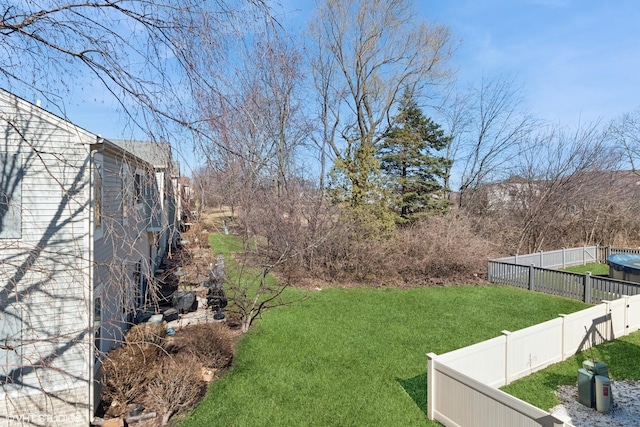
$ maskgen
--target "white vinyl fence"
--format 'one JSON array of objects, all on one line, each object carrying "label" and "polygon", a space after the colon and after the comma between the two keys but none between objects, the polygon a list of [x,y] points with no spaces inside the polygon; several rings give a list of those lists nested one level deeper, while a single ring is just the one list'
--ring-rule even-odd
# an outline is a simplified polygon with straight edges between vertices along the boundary
[{"label": "white vinyl fence", "polygon": [[503,331],[501,336],[441,355],[427,354],[427,382],[428,418],[450,426],[573,426],[568,420],[548,413],[501,391],[497,388],[563,360],[592,346],[623,336],[640,329],[640,295],[607,301],[596,306],[513,332]]}]

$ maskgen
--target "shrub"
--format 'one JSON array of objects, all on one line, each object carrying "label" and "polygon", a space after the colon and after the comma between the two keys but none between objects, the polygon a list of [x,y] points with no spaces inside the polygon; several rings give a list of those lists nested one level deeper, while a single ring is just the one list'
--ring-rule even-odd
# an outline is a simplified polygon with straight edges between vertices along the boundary
[{"label": "shrub", "polygon": [[127,405],[143,394],[148,380],[153,371],[153,365],[158,362],[159,354],[157,346],[125,345],[110,351],[103,360],[103,373],[101,382],[103,386],[103,400],[112,407],[116,415],[120,415],[126,412]]},{"label": "shrub", "polygon": [[486,276],[487,259],[495,253],[489,241],[475,234],[468,220],[453,213],[447,215],[426,217],[409,226],[399,228],[393,235],[383,238],[368,236],[357,223],[337,222],[331,225],[327,223],[321,235],[326,236],[303,254],[303,262],[291,262],[278,272],[291,282],[300,281],[304,274],[325,280],[346,283],[360,282],[372,285],[422,285],[446,283],[463,283],[477,280]]},{"label": "shrub", "polygon": [[127,405],[143,394],[147,383],[159,359],[164,352],[165,337],[166,333],[162,324],[143,323],[132,327],[125,336],[125,343],[121,346],[110,351],[103,360],[102,365],[103,370],[101,382],[103,386],[103,400],[112,406],[117,415],[123,414],[126,410]]},{"label": "shrub", "polygon": [[148,389],[148,396],[158,408],[163,415],[162,420],[162,425],[166,424],[172,415],[195,404],[203,396],[207,384],[202,380],[201,373],[202,365],[195,355],[187,353],[179,353],[172,356],[166,355],[160,359],[149,382]]},{"label": "shrub", "polygon": [[189,326],[180,331],[180,345],[183,351],[188,352],[195,356],[200,362],[205,367],[220,369],[229,365],[233,356],[233,339],[230,331],[226,325],[219,323],[208,323]]},{"label": "shrub", "polygon": [[138,345],[162,347],[165,341],[166,333],[164,325],[157,323],[142,323],[132,327],[127,333],[125,337],[125,342],[130,345]]}]

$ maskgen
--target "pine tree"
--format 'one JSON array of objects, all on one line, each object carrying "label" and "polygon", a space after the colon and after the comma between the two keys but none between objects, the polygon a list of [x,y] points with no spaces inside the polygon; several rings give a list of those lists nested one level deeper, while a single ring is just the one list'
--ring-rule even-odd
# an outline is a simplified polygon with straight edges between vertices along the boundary
[{"label": "pine tree", "polygon": [[446,172],[451,162],[436,153],[446,147],[451,137],[445,135],[439,125],[424,115],[409,91],[405,90],[398,113],[386,133],[377,155],[380,161],[380,167],[386,177],[391,192],[396,196],[395,203],[399,216],[399,222],[408,223],[427,213],[440,213],[446,211],[450,203],[444,196],[446,189],[443,183]]}]

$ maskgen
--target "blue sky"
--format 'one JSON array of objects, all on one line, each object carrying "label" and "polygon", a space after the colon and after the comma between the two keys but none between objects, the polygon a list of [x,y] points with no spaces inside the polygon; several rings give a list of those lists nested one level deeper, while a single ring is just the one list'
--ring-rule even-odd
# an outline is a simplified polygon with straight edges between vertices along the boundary
[{"label": "blue sky", "polygon": [[640,22],[640,2],[633,0],[600,1],[586,0],[469,0],[455,1],[419,0],[415,2],[427,19],[449,26],[461,43],[454,59],[462,80],[478,81],[484,73],[488,76],[504,73],[515,75],[525,84],[525,99],[535,117],[561,124],[574,125],[600,119],[606,121],[640,107],[640,32],[637,27]]},{"label": "blue sky", "polygon": [[[490,77],[502,74],[515,75],[524,86],[525,103],[535,117],[559,124],[572,126],[601,119],[604,123],[640,107],[640,1],[633,0],[414,0],[422,19],[449,26],[458,42],[452,65],[457,68],[460,83],[479,83],[483,75]],[[92,132],[119,138],[124,123],[115,119],[112,105],[106,105],[89,91],[84,98],[69,106],[69,119]],[[314,0],[274,0],[274,11],[279,20],[294,33],[304,28],[314,6]]]},{"label": "blue sky", "polygon": [[[463,86],[466,82],[478,83],[483,75],[490,77],[502,74],[515,75],[524,86],[526,103],[536,117],[560,124],[575,125],[579,122],[585,123],[600,119],[607,121],[640,107],[640,1],[629,0],[413,0],[423,20],[449,26],[458,45],[453,62]],[[284,13],[281,17],[294,31],[301,28],[315,5],[313,0],[278,0]]]}]

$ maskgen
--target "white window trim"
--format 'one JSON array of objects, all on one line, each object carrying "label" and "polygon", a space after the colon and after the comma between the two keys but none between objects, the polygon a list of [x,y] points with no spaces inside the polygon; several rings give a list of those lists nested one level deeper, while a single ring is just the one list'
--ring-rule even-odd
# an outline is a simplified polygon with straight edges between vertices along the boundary
[{"label": "white window trim", "polygon": [[98,240],[102,239],[104,235],[105,223],[104,219],[105,217],[104,213],[105,205],[105,194],[104,190],[105,182],[105,176],[104,159],[102,153],[94,153],[94,168],[100,168],[101,175],[100,202],[101,200],[100,217],[101,225],[99,229],[96,228],[95,219],[96,199],[95,186],[96,184],[94,179],[92,191],[94,196],[92,202],[93,211],[92,214],[92,227],[94,240]]}]

